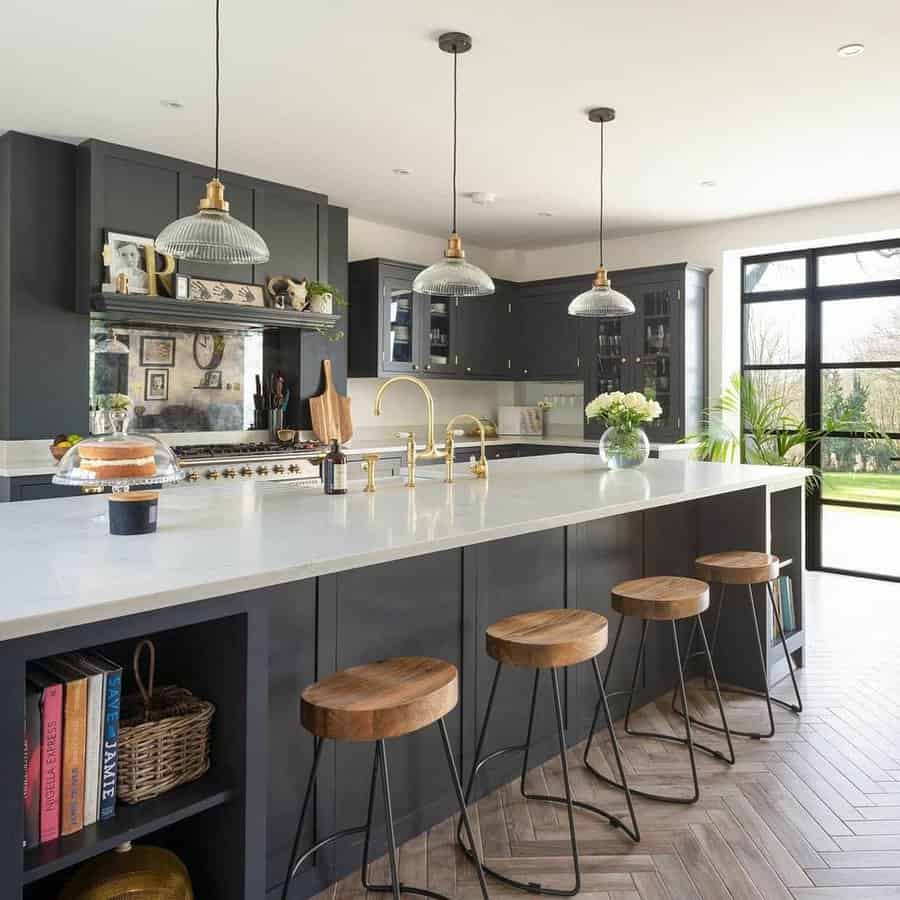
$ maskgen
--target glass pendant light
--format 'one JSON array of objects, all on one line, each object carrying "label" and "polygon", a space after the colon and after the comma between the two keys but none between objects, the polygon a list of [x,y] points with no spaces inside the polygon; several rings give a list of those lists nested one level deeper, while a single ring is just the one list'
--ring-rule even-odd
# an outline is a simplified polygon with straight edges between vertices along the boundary
[{"label": "glass pendant light", "polygon": [[161,231],[154,244],[159,253],[173,256],[179,259],[209,263],[240,264],[259,264],[269,261],[269,250],[263,239],[255,230],[229,215],[229,203],[224,198],[224,186],[219,177],[220,81],[220,0],[216,0],[215,11],[215,176],[206,186],[206,196],[200,200],[197,213],[172,222]]},{"label": "glass pendant light", "polygon": [[624,317],[635,313],[635,305],[626,295],[612,289],[610,280],[604,265],[603,251],[604,175],[604,124],[615,119],[615,109],[602,107],[590,110],[588,114],[589,121],[601,123],[600,150],[600,264],[590,289],[576,296],[569,304],[568,315],[595,318],[613,318]]},{"label": "glass pendant light", "polygon": [[466,261],[461,239],[457,231],[457,189],[456,185],[457,163],[457,69],[458,55],[471,49],[472,44],[471,37],[463,33],[451,32],[440,35],[438,41],[439,49],[453,55],[453,135],[452,158],[452,201],[451,232],[443,259],[422,271],[414,280],[413,290],[418,293],[442,296],[468,297],[489,295],[495,293],[495,286],[490,276],[480,268]]}]

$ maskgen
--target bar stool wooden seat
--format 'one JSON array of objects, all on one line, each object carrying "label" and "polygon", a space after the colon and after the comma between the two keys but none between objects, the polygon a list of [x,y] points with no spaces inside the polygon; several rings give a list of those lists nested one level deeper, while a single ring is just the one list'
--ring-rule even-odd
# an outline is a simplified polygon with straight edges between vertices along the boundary
[{"label": "bar stool wooden seat", "polygon": [[[548,887],[536,882],[520,882],[485,865],[484,870],[504,884],[530,893],[557,896],[573,896],[580,891],[581,875],[575,828],[575,808],[597,814],[624,831],[636,842],[641,839],[610,715],[597,657],[606,648],[608,640],[608,623],[605,617],[583,609],[549,609],[513,615],[492,624],[486,631],[487,654],[497,662],[482,725],[478,737],[473,766],[467,783],[465,802],[469,802],[477,775],[484,765],[505,754],[520,752],[524,754],[519,787],[521,795],[528,800],[564,804],[567,808],[571,849],[574,871],[574,886],[570,889]],[[591,662],[599,692],[598,707],[604,710],[619,774],[626,797],[631,823],[630,828],[618,817],[594,805],[574,798],[570,782],[558,669],[584,662]],[[536,703],[541,674],[549,669],[552,688],[565,796],[557,796],[528,793],[525,785],[534,726]],[[483,757],[484,746],[501,672],[505,665],[533,669],[535,673],[525,744],[497,749]],[[457,839],[464,852],[477,863],[470,836],[468,847],[462,842],[461,825],[457,829]]]},{"label": "bar stool wooden seat", "polygon": [[[778,607],[771,584],[778,579],[781,569],[790,564],[792,560],[781,560],[776,556],[765,552],[737,550],[714,553],[701,556],[694,561],[698,577],[721,586],[714,622],[711,649],[715,659],[720,624],[727,588],[737,586],[746,586],[753,628],[759,654],[764,690],[758,691],[736,687],[728,688],[733,692],[746,694],[766,699],[769,722],[769,732],[732,730],[732,734],[758,739],[770,738],[776,733],[772,703],[776,704],[794,713],[802,713],[802,702]],[[768,667],[753,594],[753,586],[764,584],[785,655],[797,702],[792,703],[771,696],[768,684]],[[718,726],[693,718],[693,724],[711,731],[722,731]],[[696,653],[691,653],[695,628],[691,635],[685,660],[685,666]],[[673,696],[673,710],[683,717],[685,711],[677,709]]]},{"label": "bar stool wooden seat", "polygon": [[[425,657],[399,657],[339,671],[308,687],[301,694],[301,722],[315,737],[314,760],[303,801],[281,899],[286,900],[291,882],[306,861],[325,846],[341,838],[360,833],[365,833],[361,881],[366,891],[392,893],[395,900],[405,893],[446,900],[446,896],[424,888],[402,884],[398,878],[397,854],[385,740],[409,734],[437,723],[450,775],[460,809],[460,828],[465,827],[471,846],[476,846],[444,718],[458,703],[458,673],[456,667],[446,661]],[[319,841],[298,857],[299,844],[316,780],[324,743],[326,739],[355,742],[375,742],[375,748],[365,824],[336,832]],[[372,884],[368,879],[370,841],[376,785],[380,774],[392,884]],[[484,900],[489,900],[484,874],[477,853],[473,855]]]},{"label": "bar stool wooden seat", "polygon": [[[607,693],[607,698],[624,693],[628,698],[624,726],[625,734],[646,737],[687,745],[693,780],[693,794],[688,797],[663,795],[630,788],[630,792],[649,799],[678,804],[692,804],[699,799],[700,791],[695,759],[695,748],[731,765],[735,760],[734,750],[702,622],[701,615],[709,607],[709,586],[700,580],[675,576],[653,576],[623,582],[614,586],[611,592],[611,606],[621,616],[603,682],[607,686],[626,617],[639,618],[642,624],[641,637],[630,689]],[[630,722],[633,700],[643,662],[649,622],[670,622],[673,642],[674,661],[678,679],[672,698],[680,690],[683,707],[688,708],[677,626],[677,621],[692,618],[702,636],[729,751],[728,757],[720,751],[695,742],[691,730],[692,718],[685,719],[685,737],[630,729]],[[599,772],[590,762],[589,756],[599,711],[596,709],[584,754],[585,765],[595,776],[608,785],[622,789],[626,787]]]}]

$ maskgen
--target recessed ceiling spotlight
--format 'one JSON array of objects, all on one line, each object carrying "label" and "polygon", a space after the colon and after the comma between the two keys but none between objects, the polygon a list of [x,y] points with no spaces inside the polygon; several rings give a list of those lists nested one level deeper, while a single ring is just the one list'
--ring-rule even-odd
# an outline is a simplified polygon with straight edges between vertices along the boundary
[{"label": "recessed ceiling spotlight", "polygon": [[411,174],[411,170],[406,168],[393,168],[392,171],[394,175],[401,176],[406,176]]},{"label": "recessed ceiling spotlight", "polygon": [[160,104],[164,107],[168,109],[179,110],[184,108],[184,104],[181,102],[176,100],[160,99]]},{"label": "recessed ceiling spotlight", "polygon": [[704,179],[699,182],[699,186],[705,189],[712,189],[717,187],[717,182],[713,179]]},{"label": "recessed ceiling spotlight", "polygon": [[536,214],[540,217],[552,217],[553,213],[549,211],[540,211]]},{"label": "recessed ceiling spotlight", "polygon": [[482,192],[480,191],[471,193],[470,198],[474,204],[482,206],[492,206],[496,203],[497,196],[494,192]]},{"label": "recessed ceiling spotlight", "polygon": [[845,57],[852,57],[857,56],[863,53],[865,49],[865,45],[861,43],[855,42],[840,46],[837,50],[838,55]]}]

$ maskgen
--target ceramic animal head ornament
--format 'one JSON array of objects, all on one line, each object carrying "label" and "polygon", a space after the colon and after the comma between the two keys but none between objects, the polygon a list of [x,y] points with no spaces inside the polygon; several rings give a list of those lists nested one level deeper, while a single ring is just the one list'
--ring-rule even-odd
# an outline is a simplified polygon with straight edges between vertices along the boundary
[{"label": "ceramic animal head ornament", "polygon": [[289,304],[292,309],[299,311],[306,309],[308,303],[306,278],[296,281],[285,275],[278,275],[267,278],[266,290],[275,305],[278,298],[285,298],[285,305]]}]

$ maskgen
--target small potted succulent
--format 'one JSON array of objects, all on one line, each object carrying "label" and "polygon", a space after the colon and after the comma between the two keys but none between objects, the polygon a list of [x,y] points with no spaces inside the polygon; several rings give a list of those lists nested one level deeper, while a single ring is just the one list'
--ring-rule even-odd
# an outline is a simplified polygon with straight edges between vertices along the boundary
[{"label": "small potted succulent", "polygon": [[650,447],[649,440],[641,425],[653,421],[661,415],[662,409],[659,403],[639,392],[624,393],[618,391],[599,395],[586,405],[585,414],[588,421],[599,420],[608,426],[600,438],[599,452],[601,459],[611,469],[633,468],[642,465],[649,456]]}]

